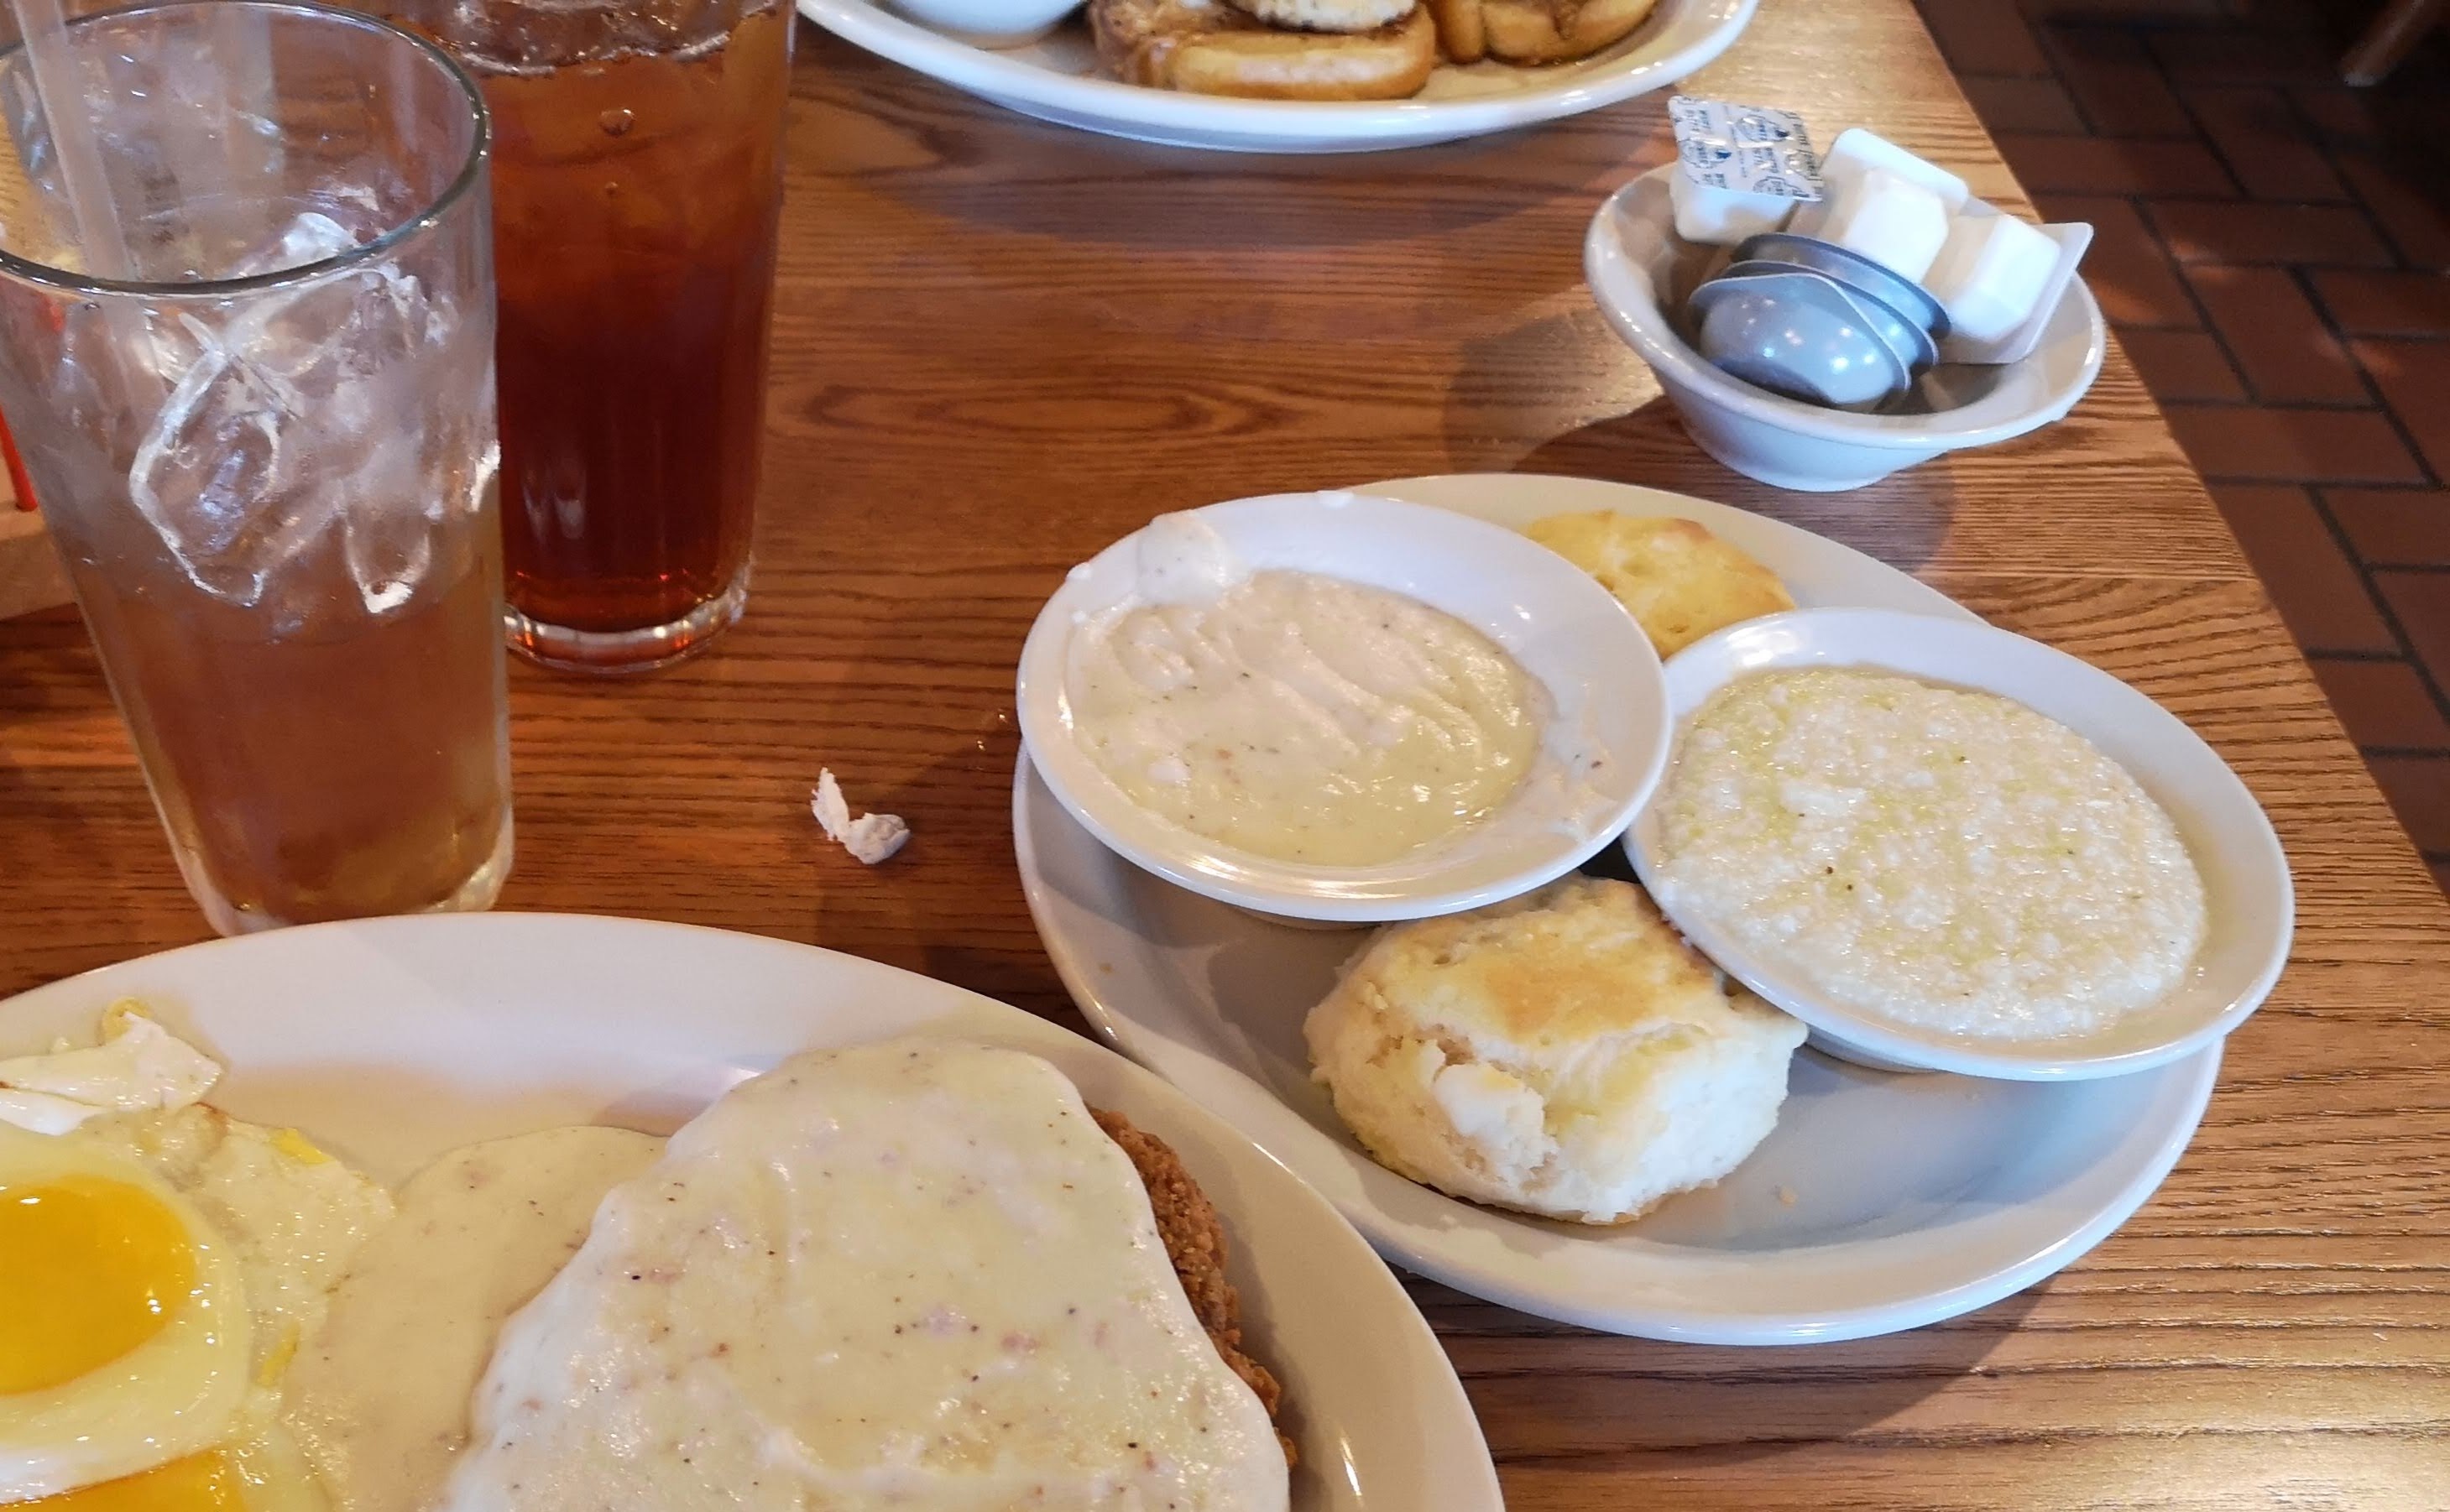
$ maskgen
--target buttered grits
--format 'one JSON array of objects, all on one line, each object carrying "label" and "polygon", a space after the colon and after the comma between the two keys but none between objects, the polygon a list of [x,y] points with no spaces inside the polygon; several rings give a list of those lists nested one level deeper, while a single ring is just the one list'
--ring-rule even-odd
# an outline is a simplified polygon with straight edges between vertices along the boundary
[{"label": "buttered grits", "polygon": [[1984,1039],[2040,1040],[2091,1033],[2163,1000],[2185,980],[2207,933],[2205,885],[2170,816],[2116,763],[2074,731],[2003,696],[1934,686],[1883,670],[1818,669],[1755,673],[1720,688],[1696,712],[1660,795],[1655,886],[1663,904],[1800,972],[1839,1005],[1901,1025]]}]

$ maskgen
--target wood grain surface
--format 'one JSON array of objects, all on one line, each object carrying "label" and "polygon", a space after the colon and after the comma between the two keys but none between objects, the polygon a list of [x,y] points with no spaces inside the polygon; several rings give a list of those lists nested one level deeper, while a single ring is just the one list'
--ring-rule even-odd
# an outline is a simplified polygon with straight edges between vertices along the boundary
[{"label": "wood grain surface", "polygon": [[[1160,511],[1250,494],[1459,470],[1569,473],[1678,489],[1796,520],[1915,572],[1990,617],[2088,657],[2160,697],[2221,748],[2269,809],[2298,871],[2296,957],[2267,1007],[2235,1037],[2205,1129],[2163,1192],[2102,1248],[2055,1281],[1957,1322],[1869,1343],[1745,1352],[1601,1337],[1418,1285],[1471,1390],[1518,1512],[1645,1508],[2445,1508],[2450,1498],[2450,918],[2123,357],[2065,424],[1838,497],[1785,494],[1729,475],[1687,442],[1643,365],[1606,331],[1580,284],[1580,235],[1601,196],[1670,150],[1657,97],[1523,134],[1391,155],[1274,160],[1145,147],[1042,126],[977,103],[802,29],[757,573],[749,617],[713,655],[663,676],[610,685],[514,673],[519,859],[503,906],[682,919],[819,943],[923,970],[1078,1025],[1026,918],[1010,854],[1011,675],[1026,625],[1065,568]],[[178,879],[78,622],[56,611],[0,625],[0,995],[206,933]],[[1903,0],[1765,0],[1757,25],[1696,88],[1805,110],[1823,136],[1860,122],[1967,172],[1980,194],[2022,200]],[[842,774],[855,803],[908,816],[918,836],[894,863],[865,871],[817,836],[805,804],[820,763]]]},{"label": "wood grain surface", "polygon": [[0,470],[0,620],[70,602],[65,576],[39,514],[17,509],[10,481]]}]

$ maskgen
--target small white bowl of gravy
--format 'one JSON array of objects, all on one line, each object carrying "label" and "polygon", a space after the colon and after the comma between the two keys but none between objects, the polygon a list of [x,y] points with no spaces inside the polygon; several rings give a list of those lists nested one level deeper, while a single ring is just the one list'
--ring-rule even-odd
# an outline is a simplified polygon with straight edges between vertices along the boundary
[{"label": "small white bowl of gravy", "polygon": [[1871,1066],[2034,1080],[2092,1078],[2144,1070],[2194,1053],[2221,1039],[2257,1008],[2275,983],[2288,954],[2294,906],[2286,861],[2266,817],[2243,783],[2198,735],[2141,691],[2058,649],[1984,624],[1877,611],[1798,610],[1728,628],[1683,649],[1666,669],[1677,730],[1672,766],[1625,841],[1634,866],[1668,919],[1723,970],[1807,1024],[1819,1049]]},{"label": "small white bowl of gravy", "polygon": [[1017,708],[1032,759],[1060,803],[1102,843],[1140,867],[1204,896],[1286,920],[1361,924],[1450,913],[1512,897],[1575,868],[1624,829],[1665,766],[1669,725],[1663,671],[1641,629],[1596,581],[1528,538],[1456,513],[1364,494],[1326,492],[1244,499],[1160,517],[1075,569],[1038,616],[1021,656]]}]

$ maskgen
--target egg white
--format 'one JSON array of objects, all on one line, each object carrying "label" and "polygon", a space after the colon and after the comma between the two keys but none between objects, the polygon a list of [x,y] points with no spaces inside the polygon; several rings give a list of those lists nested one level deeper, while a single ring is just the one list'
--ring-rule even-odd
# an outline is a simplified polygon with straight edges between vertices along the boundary
[{"label": "egg white", "polygon": [[279,1389],[261,1387],[251,1391],[221,1450],[233,1462],[243,1483],[243,1498],[247,1512],[324,1512],[330,1502],[295,1437],[280,1420],[282,1397]]},{"label": "egg white", "polygon": [[224,1442],[249,1388],[253,1325],[236,1258],[193,1204],[145,1166],[86,1140],[35,1134],[0,1124],[0,1184],[34,1184],[79,1176],[114,1181],[141,1190],[172,1214],[183,1230],[193,1259],[195,1289],[151,1337],[118,1358],[54,1387],[0,1396],[0,1502],[28,1500],[133,1474]]},{"label": "egg white", "polygon": [[0,1120],[43,1134],[64,1134],[102,1113],[178,1109],[199,1101],[222,1075],[219,1063],[163,1029],[131,1000],[115,1004],[103,1015],[98,1043],[82,1049],[60,1044],[49,1054],[0,1059]]},{"label": "egg white", "polygon": [[118,1003],[103,1016],[98,1045],[0,1061],[0,1184],[80,1174],[121,1181],[155,1197],[183,1229],[194,1256],[198,1295],[143,1345],[107,1365],[48,1391],[0,1396],[0,1504],[115,1481],[196,1453],[216,1452],[238,1473],[247,1512],[323,1512],[327,1495],[282,1419],[286,1371],[303,1338],[321,1326],[331,1293],[365,1238],[393,1215],[391,1194],[295,1133],[240,1121],[197,1101],[221,1075],[217,1062],[159,1028],[135,1002]]},{"label": "egg white", "polygon": [[256,1329],[249,1367],[262,1386],[278,1386],[299,1345],[321,1326],[331,1295],[367,1236],[393,1216],[395,1203],[386,1190],[318,1149],[296,1133],[245,1122],[201,1104],[164,1113],[110,1115],[94,1120],[69,1138],[94,1143],[142,1164],[185,1197],[233,1255]]}]

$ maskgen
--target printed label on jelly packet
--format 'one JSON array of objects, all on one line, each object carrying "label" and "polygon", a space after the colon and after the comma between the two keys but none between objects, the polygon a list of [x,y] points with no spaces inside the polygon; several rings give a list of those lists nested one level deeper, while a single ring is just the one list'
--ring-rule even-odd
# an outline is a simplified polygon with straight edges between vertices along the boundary
[{"label": "printed label on jelly packet", "polygon": [[1802,118],[1784,110],[1677,95],[1668,100],[1668,108],[1682,172],[1694,183],[1710,187],[1776,196],[1808,202],[1821,198],[1818,163]]}]

